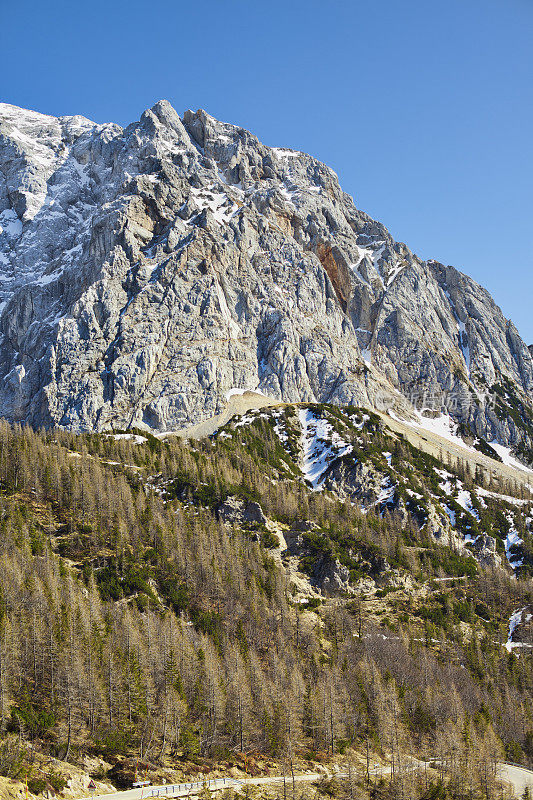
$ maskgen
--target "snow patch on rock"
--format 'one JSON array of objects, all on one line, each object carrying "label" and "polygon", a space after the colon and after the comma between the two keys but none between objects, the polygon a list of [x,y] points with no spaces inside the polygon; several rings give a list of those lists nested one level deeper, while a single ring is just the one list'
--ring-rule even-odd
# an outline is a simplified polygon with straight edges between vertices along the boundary
[{"label": "snow patch on rock", "polygon": [[302,431],[302,460],[301,469],[306,479],[316,491],[320,489],[325,473],[332,462],[337,459],[353,451],[353,447],[341,438],[329,422],[309,409],[299,409],[298,416]]}]

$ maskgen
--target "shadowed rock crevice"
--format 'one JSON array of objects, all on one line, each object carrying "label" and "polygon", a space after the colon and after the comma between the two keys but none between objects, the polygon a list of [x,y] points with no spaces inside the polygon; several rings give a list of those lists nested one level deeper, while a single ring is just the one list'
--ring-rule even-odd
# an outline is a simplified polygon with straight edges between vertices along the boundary
[{"label": "shadowed rock crevice", "polygon": [[342,309],[346,314],[351,291],[351,283],[349,269],[344,256],[338,248],[325,243],[319,243],[316,248],[316,254],[320,261],[334,289]]}]

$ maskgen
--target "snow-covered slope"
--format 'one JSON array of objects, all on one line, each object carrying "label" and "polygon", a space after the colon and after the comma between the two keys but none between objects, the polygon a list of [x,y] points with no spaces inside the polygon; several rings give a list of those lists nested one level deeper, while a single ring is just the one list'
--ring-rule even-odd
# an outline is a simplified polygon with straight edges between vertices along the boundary
[{"label": "snow-covered slope", "polygon": [[[390,431],[378,416],[361,409],[337,410],[333,406],[299,405],[273,409],[265,407],[251,410],[230,420],[217,436],[227,442],[247,442],[249,434],[264,436],[265,427],[272,429],[286,455],[279,463],[280,471],[276,478],[298,478],[315,492],[329,492],[359,507],[364,514],[398,514],[404,530],[409,520],[437,540],[465,553],[471,553],[482,563],[506,569],[517,575],[533,569],[533,500],[531,494],[517,487],[523,496],[499,493],[487,487],[492,471],[477,471],[475,482],[468,471],[464,476],[458,466],[446,468],[434,458],[408,446],[405,440]],[[507,485],[512,492],[517,485],[510,479]]]},{"label": "snow-covered slope", "polygon": [[311,409],[303,408],[298,413],[302,434],[302,470],[305,477],[314,489],[320,488],[324,476],[328,468],[333,461],[346,455],[352,451],[352,446],[342,439],[329,422]]}]

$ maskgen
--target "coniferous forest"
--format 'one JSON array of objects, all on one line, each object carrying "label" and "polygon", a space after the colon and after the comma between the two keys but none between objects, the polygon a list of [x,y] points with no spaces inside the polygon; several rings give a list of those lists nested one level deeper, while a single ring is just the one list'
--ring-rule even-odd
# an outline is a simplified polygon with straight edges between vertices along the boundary
[{"label": "coniferous forest", "polygon": [[94,0],[88,3],[0,1],[0,76],[7,76],[0,102],[0,800],[533,800],[533,386],[531,105],[533,0],[509,2],[302,2]]},{"label": "coniferous forest", "polygon": [[[481,563],[432,537],[414,514],[400,515],[396,508],[367,511],[331,492],[313,492],[296,474],[270,425],[260,419],[232,434],[196,442],[141,436],[79,435],[0,424],[0,774],[10,781],[25,781],[31,794],[68,789],[57,764],[77,764],[108,786],[127,787],[140,772],[159,782],[184,776],[225,774],[231,769],[254,775],[291,772],[337,764],[349,778],[323,779],[308,796],[294,784],[277,789],[300,796],[496,798],[496,765],[503,760],[533,766],[532,658],[529,650],[506,648],[510,615],[532,603],[531,578]],[[317,565],[347,565],[351,591],[319,591],[315,579]],[[398,440],[389,445],[400,463],[408,461],[423,485],[424,457]],[[221,509],[231,498],[260,510],[259,519],[225,519]],[[285,561],[276,531],[288,534],[299,529],[301,553]],[[376,430],[366,449],[387,444]],[[405,770],[412,757],[425,764],[424,769]],[[302,595],[301,581],[309,578],[309,593]],[[523,637],[526,641],[530,624],[525,614]]]}]

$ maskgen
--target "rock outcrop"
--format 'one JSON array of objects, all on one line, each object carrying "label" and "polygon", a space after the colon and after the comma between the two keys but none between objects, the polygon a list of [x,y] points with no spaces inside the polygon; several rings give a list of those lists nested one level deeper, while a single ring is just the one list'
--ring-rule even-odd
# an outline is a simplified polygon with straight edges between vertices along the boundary
[{"label": "rock outcrop", "polygon": [[265,526],[268,521],[260,505],[256,502],[250,501],[246,501],[238,497],[230,496],[217,508],[217,516],[223,523],[231,525],[255,524]]},{"label": "rock outcrop", "polygon": [[[0,104],[0,415],[15,421],[87,431],[133,426],[161,431],[182,428],[218,413],[230,388],[255,389],[285,401],[315,401],[366,406],[408,415],[413,405],[442,409],[486,439],[532,447],[528,417],[533,397],[533,364],[531,352],[485,290],[453,268],[420,259],[354,205],[331,170],[305,153],[265,146],[244,129],[217,121],[203,111],[179,115],[163,100],[128,127],[95,124],[81,117],[55,118]],[[502,414],[496,404],[520,404],[521,414]]]},{"label": "rock outcrop", "polygon": [[487,534],[480,534],[472,543],[472,549],[475,556],[478,561],[486,566],[497,567],[501,566],[502,560],[496,549],[496,540]]}]

